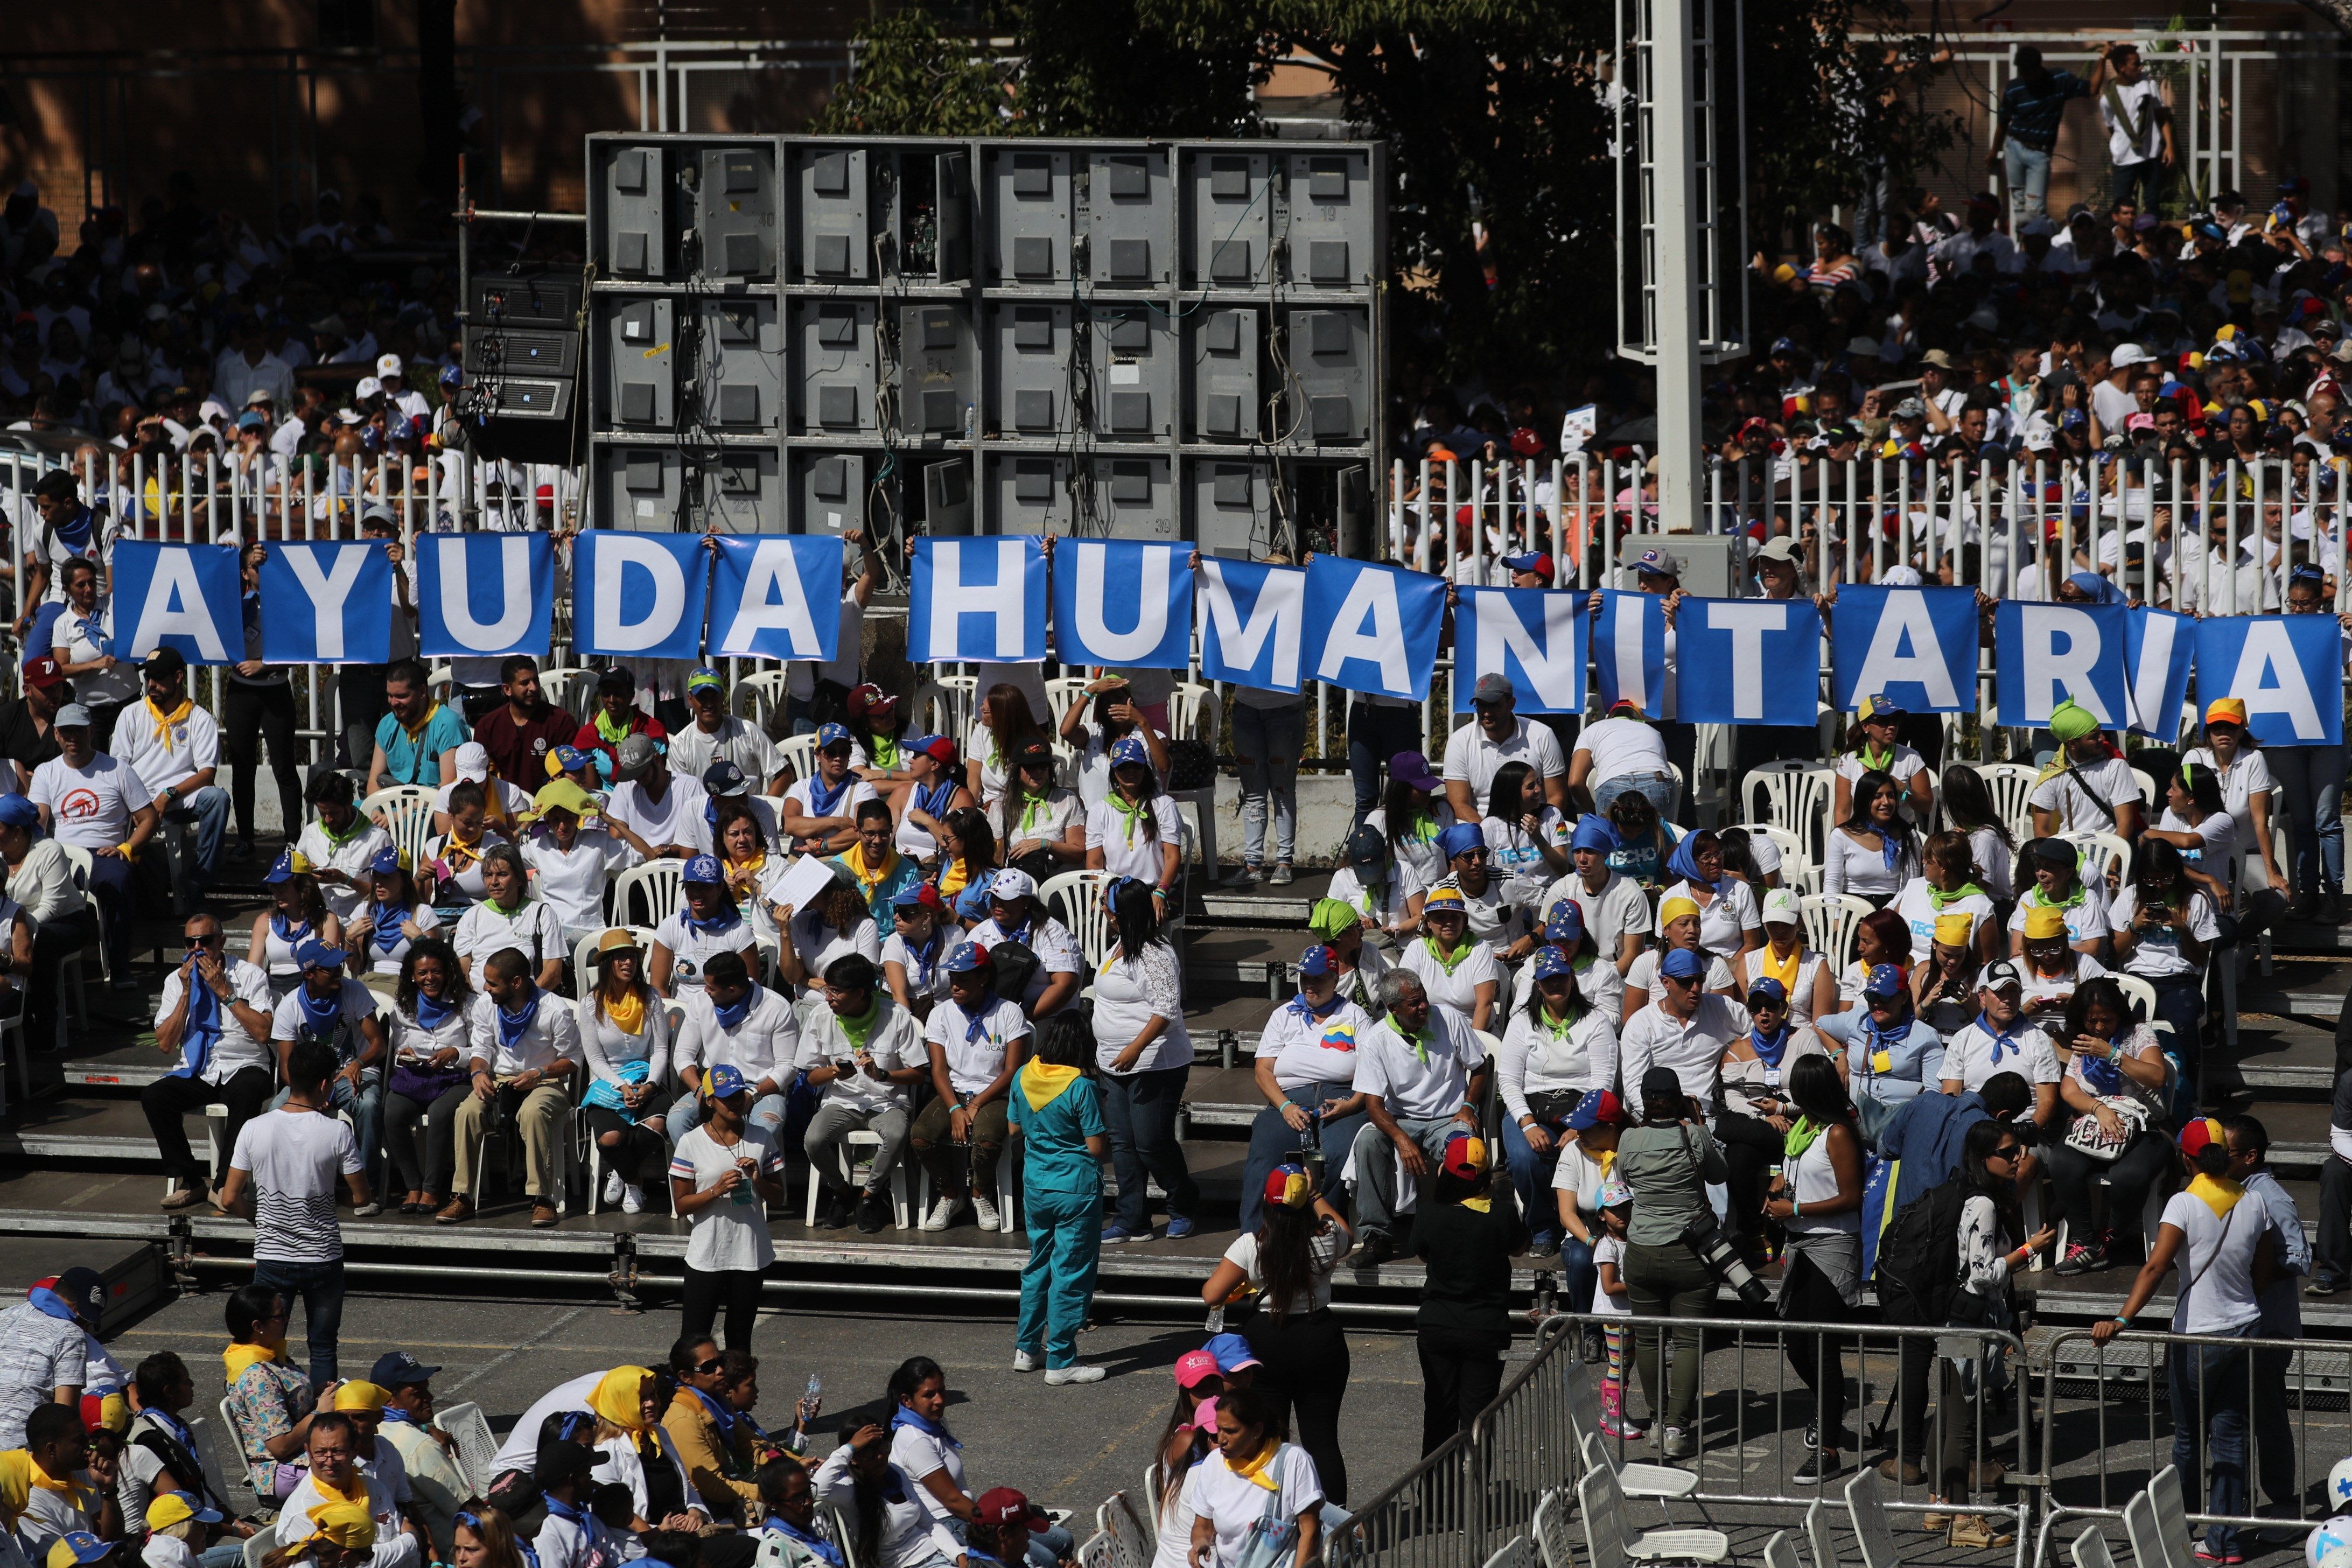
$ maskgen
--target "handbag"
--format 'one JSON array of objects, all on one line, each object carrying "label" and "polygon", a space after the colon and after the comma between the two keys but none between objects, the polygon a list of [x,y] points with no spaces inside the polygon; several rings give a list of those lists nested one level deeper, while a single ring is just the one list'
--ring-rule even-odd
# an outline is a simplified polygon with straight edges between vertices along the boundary
[{"label": "handbag", "polygon": [[1526,1097],[1530,1114],[1548,1130],[1559,1131],[1582,1098],[1580,1090],[1530,1091]]},{"label": "handbag", "polygon": [[[1297,1521],[1281,1511],[1279,1489],[1271,1495],[1265,1511],[1247,1526],[1234,1568],[1279,1568],[1294,1552],[1297,1544]],[[1268,1468],[1280,1463],[1279,1452]]]},{"label": "handbag", "polygon": [[2065,1135],[2066,1146],[2093,1159],[2109,1163],[2118,1158],[2135,1137],[2147,1129],[2148,1115],[2147,1109],[2135,1100],[2120,1096],[2098,1097],[2101,1103],[2114,1110],[2124,1124],[2120,1136],[2107,1135],[2095,1114],[2077,1115]]},{"label": "handbag", "polygon": [[403,1097],[417,1104],[429,1106],[445,1093],[467,1080],[467,1073],[457,1065],[441,1070],[417,1067],[405,1063],[395,1063],[387,1084],[387,1093]]}]

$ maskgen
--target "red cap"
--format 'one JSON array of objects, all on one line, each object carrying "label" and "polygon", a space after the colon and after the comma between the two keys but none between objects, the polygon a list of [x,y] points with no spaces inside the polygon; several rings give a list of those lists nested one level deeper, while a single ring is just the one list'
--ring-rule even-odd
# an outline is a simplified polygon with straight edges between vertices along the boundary
[{"label": "red cap", "polygon": [[53,655],[43,655],[26,661],[23,668],[23,677],[26,686],[45,689],[65,683],[67,678],[61,671]]},{"label": "red cap", "polygon": [[2209,1117],[2201,1117],[2187,1121],[2178,1136],[2179,1145],[2183,1153],[2193,1159],[2209,1147],[2226,1147],[2225,1131],[2218,1121]]},{"label": "red cap", "polygon": [[1487,1168],[1487,1153],[1484,1140],[1470,1132],[1454,1133],[1447,1142],[1442,1165],[1446,1173],[1462,1179],[1475,1179],[1484,1174]]},{"label": "red cap", "polygon": [[930,738],[927,743],[915,748],[943,765],[953,766],[957,759],[956,742],[943,735]]},{"label": "red cap", "polygon": [[1031,1531],[1042,1530],[1050,1526],[1051,1521],[1044,1511],[1034,1507],[1022,1492],[1011,1488],[998,1487],[982,1493],[975,1501],[976,1516],[979,1522],[1000,1527],[1017,1523]]},{"label": "red cap", "polygon": [[885,690],[877,685],[869,682],[862,685],[851,691],[846,700],[846,706],[849,712],[856,716],[864,716],[895,707],[899,700],[897,695]]},{"label": "red cap", "polygon": [[1174,1367],[1174,1377],[1179,1385],[1188,1389],[1196,1387],[1207,1378],[1223,1376],[1215,1356],[1205,1350],[1195,1350],[1180,1356]]}]

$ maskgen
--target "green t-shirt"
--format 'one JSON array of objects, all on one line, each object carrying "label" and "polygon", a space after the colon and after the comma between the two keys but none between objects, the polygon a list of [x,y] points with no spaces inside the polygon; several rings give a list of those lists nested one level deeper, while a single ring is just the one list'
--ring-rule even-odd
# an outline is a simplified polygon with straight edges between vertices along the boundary
[{"label": "green t-shirt", "polygon": [[1087,1137],[1106,1135],[1097,1085],[1089,1079],[1079,1077],[1041,1109],[1032,1110],[1023,1086],[1026,1069],[1016,1076],[1009,1092],[1011,1120],[1024,1140],[1022,1155],[1025,1186],[1032,1191],[1083,1195],[1098,1192],[1100,1184],[1099,1163],[1087,1147]]}]

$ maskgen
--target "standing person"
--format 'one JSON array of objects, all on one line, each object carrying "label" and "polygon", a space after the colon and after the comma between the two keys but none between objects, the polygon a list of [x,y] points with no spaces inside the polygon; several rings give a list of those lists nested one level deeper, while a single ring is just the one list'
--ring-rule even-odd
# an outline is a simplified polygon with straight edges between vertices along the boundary
[{"label": "standing person", "polygon": [[1166,1196],[1169,1240],[1192,1235],[1199,1195],[1174,1127],[1193,1054],[1181,1004],[1181,962],[1162,931],[1161,910],[1150,884],[1122,876],[1106,889],[1113,944],[1096,977],[1092,1022],[1098,1083],[1118,1182],[1117,1209],[1100,1238],[1106,1243],[1150,1240],[1152,1233],[1147,1182],[1157,1177]]},{"label": "standing person", "polygon": [[2139,211],[2153,216],[2158,211],[2166,177],[2176,157],[2171,120],[2158,83],[2147,75],[2137,44],[2125,40],[2102,47],[2087,89],[2096,99],[2099,117],[2107,132],[2112,177],[2109,196],[2112,205],[2135,204]]},{"label": "standing person", "polygon": [[504,1117],[524,1147],[532,1226],[551,1229],[559,1218],[553,1199],[571,1153],[557,1142],[567,1107],[567,1085],[582,1065],[583,1053],[573,1012],[538,985],[524,953],[511,947],[491,953],[481,968],[482,984],[467,1016],[472,1096],[461,1101],[454,1117],[455,1172],[452,1201],[436,1215],[436,1223],[459,1223],[474,1216],[474,1164],[493,1097],[506,1095],[510,1104]]},{"label": "standing person", "polygon": [[232,797],[237,823],[238,858],[249,857],[255,838],[254,786],[263,745],[267,748],[280,802],[282,825],[300,823],[303,795],[298,771],[297,708],[288,668],[262,661],[258,570],[267,547],[257,541],[247,544],[240,554],[245,658],[224,670],[220,689],[222,752],[230,767]]},{"label": "standing person", "polygon": [[217,1100],[228,1106],[227,1140],[233,1147],[243,1126],[260,1111],[271,1095],[275,1076],[271,1054],[262,1042],[270,1038],[273,1006],[268,977],[256,964],[227,955],[220,921],[206,912],[185,921],[186,958],[164,980],[153,1025],[157,1048],[178,1058],[178,1065],[141,1090],[141,1104],[174,1189],[162,1202],[166,1210],[193,1207],[209,1195],[209,1172],[189,1147],[183,1117]]},{"label": "standing person", "polygon": [[[1798,1114],[1785,1136],[1788,1175],[1776,1183],[1765,1211],[1786,1229],[1789,1255],[1781,1296],[1783,1315],[1796,1321],[1845,1321],[1860,1300],[1862,1282],[1861,1216],[1864,1155],[1853,1109],[1835,1068],[1827,1057],[1815,1055],[1796,1060],[1790,1074],[1790,1098]],[[1816,1448],[1791,1478],[1799,1485],[1820,1485],[1843,1473],[1842,1447],[1845,1410],[1843,1341],[1835,1335],[1791,1336],[1787,1351],[1792,1366],[1815,1394],[1811,1426]]]},{"label": "standing person", "polygon": [[61,672],[75,683],[76,698],[92,711],[96,743],[100,751],[111,751],[115,723],[124,706],[138,694],[138,680],[131,666],[113,656],[110,607],[100,602],[98,568],[92,562],[79,560],[67,563],[63,574],[67,605],[52,624],[50,651]]},{"label": "standing person", "polygon": [[174,893],[187,913],[215,878],[230,805],[228,793],[215,783],[220,749],[219,729],[213,716],[194,704],[187,692],[185,659],[175,648],[161,647],[140,667],[145,699],[115,731],[111,750],[141,777],[163,821],[196,826],[195,865],[174,879]]},{"label": "standing person", "polygon": [[[1229,887],[1244,888],[1264,880],[1276,887],[1293,882],[1297,774],[1307,731],[1305,695],[1236,685],[1228,711],[1239,777],[1243,863],[1227,881]],[[1272,872],[1265,870],[1269,813],[1274,853]]]},{"label": "standing person", "polygon": [[357,1205],[373,1199],[352,1127],[331,1114],[330,1083],[337,1068],[333,1047],[307,1037],[291,1043],[283,1063],[289,1096],[278,1109],[252,1118],[238,1134],[218,1202],[225,1212],[247,1215],[255,1223],[253,1285],[303,1299],[311,1385],[321,1389],[338,1377],[337,1344],[344,1295],[342,1241],[334,1208],[337,1177],[348,1180]]},{"label": "standing person", "polygon": [[1090,1066],[1094,1045],[1082,1019],[1066,1010],[1042,1025],[1035,1056],[1021,1067],[1011,1093],[1011,1129],[1024,1140],[1023,1204],[1031,1252],[1024,1271],[1014,1371],[1034,1371],[1042,1351],[1048,1385],[1100,1382],[1106,1371],[1076,1361],[1076,1339],[1094,1292],[1100,1242],[1100,1165],[1109,1153],[1109,1143]]},{"label": "standing person", "polygon": [[2047,68],[2037,46],[2019,45],[2014,55],[2014,73],[2001,96],[1986,166],[2002,174],[2012,230],[2031,219],[2045,216],[2051,163],[2067,101],[2090,96],[2091,85],[2071,72]]},{"label": "standing person", "polygon": [[[2267,745],[2261,752],[2278,784],[2281,805],[2288,816],[2292,885],[2287,918],[2335,925],[2341,921],[2345,854],[2341,808],[2347,755],[2345,742],[2331,745]],[[2298,568],[2287,584],[2284,608],[2288,615],[2320,614],[2333,605],[2318,570]]]},{"label": "standing person", "polygon": [[690,1221],[680,1331],[688,1337],[709,1334],[724,1305],[726,1348],[749,1352],[757,1311],[761,1274],[775,1258],[765,1205],[782,1203],[782,1159],[768,1131],[750,1123],[751,1087],[732,1064],[712,1067],[704,1086],[705,1120],[680,1138],[670,1160],[669,1173],[675,1211]]},{"label": "standing person", "polygon": [[131,989],[132,864],[157,827],[157,815],[145,784],[128,764],[95,750],[90,710],[78,702],[59,709],[54,725],[60,755],[36,769],[27,795],[39,814],[42,828],[68,846],[89,849],[93,858],[88,886],[99,901],[103,941],[115,990]]},{"label": "standing person", "polygon": [[1528,1250],[1530,1235],[1508,1185],[1494,1182],[1484,1142],[1474,1131],[1457,1131],[1449,1135],[1431,1194],[1429,1222],[1414,1226],[1415,1251],[1428,1265],[1416,1317],[1416,1347],[1423,1382],[1422,1454],[1425,1457],[1469,1425],[1499,1392],[1504,1357],[1511,1338],[1509,1312],[1511,1259]]},{"label": "standing person", "polygon": [[[2242,1114],[2224,1121],[2231,1157],[2228,1176],[2263,1204],[2268,1220],[2277,1277],[2258,1293],[2261,1312],[2254,1337],[2266,1340],[2301,1339],[2299,1282],[2310,1274],[2312,1253],[2295,1202],[2267,1165],[2268,1136],[2262,1121]],[[2270,1511],[2289,1520],[2298,1515],[2296,1450],[2288,1412],[2286,1375],[2293,1352],[2260,1347],[2253,1351],[2252,1414],[2258,1469]]]},{"label": "standing person", "polygon": [[[338,1065],[331,1088],[330,1110],[351,1114],[363,1161],[381,1146],[383,1076],[389,1058],[384,1030],[376,1016],[376,995],[366,985],[344,973],[346,952],[311,939],[298,949],[300,973],[297,985],[275,1006],[270,1033],[272,1047],[282,1059],[287,1047],[299,1039],[312,1039],[331,1048]],[[380,1202],[362,1198],[354,1217],[370,1217],[382,1211]]]},{"label": "standing person", "polygon": [[2221,810],[2226,811],[2261,861],[2265,889],[2284,891],[2291,884],[2277,860],[2272,825],[2276,785],[2265,755],[2246,728],[2247,710],[2242,699],[2225,697],[2210,700],[2204,712],[2205,743],[2183,753],[2181,763],[2210,769],[2221,787]]},{"label": "standing person", "polygon": [[[1714,1301],[1715,1281],[1681,1239],[1690,1222],[1709,1210],[1707,1185],[1726,1184],[1729,1175],[1720,1149],[1706,1130],[1702,1111],[1671,1066],[1647,1068],[1639,1079],[1643,1121],[1621,1134],[1612,1174],[1631,1190],[1634,1199],[1622,1274],[1635,1320],[1635,1365],[1654,1419],[1664,1425],[1663,1450],[1668,1458],[1691,1458],[1697,1449],[1695,1431],[1701,1363],[1701,1334],[1696,1325]],[[1637,1325],[1640,1319],[1680,1319],[1694,1326],[1675,1331],[1671,1388],[1666,1383],[1664,1331]]]},{"label": "standing person", "polygon": [[1353,1087],[1363,1097],[1368,1123],[1358,1131],[1351,1149],[1357,1174],[1355,1202],[1360,1234],[1348,1261],[1357,1268],[1375,1268],[1397,1253],[1391,1228],[1397,1207],[1400,1178],[1423,1183],[1456,1131],[1475,1131],[1492,1066],[1469,1025],[1451,1009],[1433,1006],[1419,977],[1401,968],[1384,973],[1379,989],[1385,1016],[1359,1045]]},{"label": "standing person", "polygon": [[1286,1427],[1295,1410],[1301,1446],[1306,1447],[1331,1501],[1345,1504],[1348,1481],[1338,1424],[1351,1367],[1345,1334],[1330,1310],[1331,1279],[1352,1235],[1342,1215],[1318,1190],[1305,1165],[1287,1162],[1271,1170],[1261,1187],[1258,1224],[1230,1245],[1202,1290],[1202,1300],[1215,1310],[1246,1289],[1256,1305],[1244,1328],[1252,1353],[1261,1363],[1253,1384],[1275,1405],[1276,1425]]},{"label": "standing person", "polygon": [[400,537],[401,521],[390,506],[373,501],[362,508],[359,531],[363,541],[382,542],[390,571],[388,659],[384,664],[344,664],[334,668],[334,683],[344,760],[352,767],[364,770],[373,752],[373,739],[387,708],[384,687],[392,662],[415,659],[417,645],[415,586],[404,563],[406,550]]},{"label": "standing person", "polygon": [[[1305,1568],[1320,1559],[1322,1492],[1312,1459],[1303,1449],[1282,1442],[1269,1400],[1254,1387],[1230,1388],[1218,1398],[1216,1452],[1193,1468],[1184,1481],[1181,1503],[1193,1516],[1190,1563],[1197,1568],[1240,1568],[1245,1555],[1262,1568]],[[1291,1545],[1266,1557],[1250,1550],[1260,1527],[1269,1521],[1280,1529],[1279,1540]]]},{"label": "standing person", "polygon": [[[2265,1203],[2244,1203],[2248,1193],[2227,1174],[2231,1163],[2225,1130],[2211,1118],[2197,1118],[2182,1128],[2176,1143],[2187,1187],[2167,1201],[2154,1244],[2119,1314],[2095,1326],[2093,1341],[2103,1347],[2137,1318],[2178,1262],[2181,1277],[2171,1318],[2171,1332],[2230,1340],[2253,1337],[2261,1317],[2261,1297],[2279,1276],[2279,1259]],[[2185,1478],[2210,1473],[2209,1512],[2225,1516],[2247,1514],[2252,1507],[2247,1465],[2249,1374],[2246,1348],[2225,1344],[2175,1342],[2168,1346],[2167,1372],[2175,1425],[2172,1461]],[[2209,1528],[2199,1556],[2211,1563],[2242,1559],[2243,1530],[2217,1523]],[[2200,1472],[2200,1448],[2210,1442],[2210,1472]]]}]

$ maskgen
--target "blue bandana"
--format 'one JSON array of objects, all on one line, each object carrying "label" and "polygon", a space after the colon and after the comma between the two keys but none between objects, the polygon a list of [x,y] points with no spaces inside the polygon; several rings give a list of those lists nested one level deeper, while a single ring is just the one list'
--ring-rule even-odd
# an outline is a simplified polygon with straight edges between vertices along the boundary
[{"label": "blue bandana", "polygon": [[783,1534],[806,1548],[811,1554],[833,1568],[845,1568],[845,1560],[840,1548],[818,1535],[803,1530],[780,1515],[771,1513],[763,1523],[762,1529]]},{"label": "blue bandana", "polygon": [[845,773],[840,782],[827,789],[820,775],[813,767],[806,794],[812,818],[825,818],[837,815],[836,808],[846,792],[858,781],[855,773]]},{"label": "blue bandana", "polygon": [[295,994],[299,997],[306,1032],[313,1038],[324,1043],[331,1042],[343,1015],[343,1000],[340,986],[335,994],[322,1000],[312,994],[307,982],[298,985]]},{"label": "blue bandana", "polygon": [[754,985],[746,989],[744,993],[734,1004],[721,1005],[712,1001],[713,1013],[720,1026],[730,1030],[739,1027],[744,1023],[757,998],[758,987]]},{"label": "blue bandana", "polygon": [[[2016,1034],[1997,1027],[1990,1023],[1988,1014],[1981,1011],[1975,1023],[1976,1027],[1992,1040],[1992,1060],[1997,1069],[2005,1051],[2022,1057],[2022,1048]],[[2023,1019],[2021,1014],[2018,1027],[2022,1027]]]},{"label": "blue bandana", "polygon": [[1667,863],[1667,870],[1695,887],[1707,889],[1710,892],[1717,890],[1717,883],[1705,879],[1696,863],[1694,847],[1696,833],[1685,836],[1677,844]]},{"label": "blue bandana", "polygon": [[502,1047],[511,1052],[518,1050],[535,1018],[543,994],[534,984],[528,1001],[520,1010],[511,1013],[500,1006],[495,1009],[498,1036]]},{"label": "blue bandana", "polygon": [[708,920],[701,920],[695,917],[687,906],[679,910],[679,917],[686,930],[695,934],[706,936],[719,936],[743,923],[740,910],[732,902],[722,905],[722,912]]},{"label": "blue bandana", "polygon": [[388,955],[404,939],[403,928],[408,912],[399,905],[377,901],[373,907],[374,922],[372,931],[373,942],[381,952]]},{"label": "blue bandana", "polygon": [[1751,1027],[1751,1045],[1758,1058],[1769,1068],[1775,1070],[1780,1068],[1793,1033],[1793,1027],[1785,1021],[1777,1035],[1768,1038],[1760,1029]]},{"label": "blue bandana", "polygon": [[730,1446],[736,1419],[734,1415],[698,1388],[680,1383],[679,1389],[698,1401],[710,1416],[719,1428],[722,1447]]},{"label": "blue bandana", "polygon": [[220,999],[200,975],[192,973],[188,978],[187,1003],[181,1065],[166,1076],[194,1079],[201,1078],[223,1031]]},{"label": "blue bandana", "polygon": [[890,1423],[890,1428],[911,1427],[924,1433],[954,1448],[960,1449],[961,1446],[951,1435],[945,1426],[920,1415],[902,1403],[897,1407]]},{"label": "blue bandana", "polygon": [[28,1293],[27,1301],[39,1313],[60,1321],[74,1321],[71,1307],[52,1290],[47,1288],[36,1288]]},{"label": "blue bandana", "polygon": [[312,928],[308,920],[298,924],[289,922],[282,913],[273,912],[270,918],[269,928],[289,950],[299,946],[301,941],[312,934]]},{"label": "blue bandana", "polygon": [[2084,1080],[2095,1094],[2103,1097],[2121,1094],[2124,1089],[2124,1080],[2117,1056],[2124,1037],[2119,1035],[2110,1042],[2111,1055],[2095,1059],[2083,1053],[2076,1053],[2075,1059],[2080,1065]]},{"label": "blue bandana", "polygon": [[436,1030],[456,1012],[454,1005],[436,1000],[419,990],[415,999],[415,1020],[419,1026],[428,1031]]},{"label": "blue bandana", "polygon": [[88,547],[90,541],[94,520],[93,514],[88,506],[78,507],[73,516],[65,522],[53,526],[51,531],[54,537],[77,553]]}]

